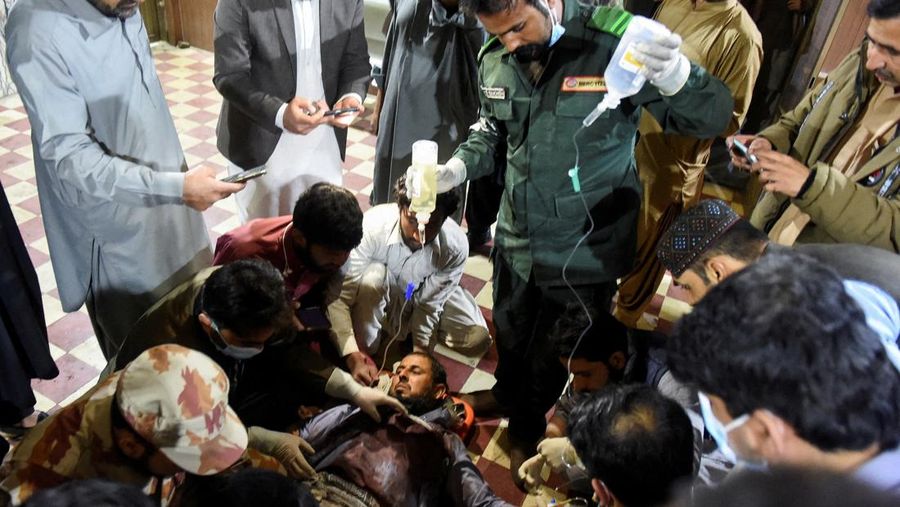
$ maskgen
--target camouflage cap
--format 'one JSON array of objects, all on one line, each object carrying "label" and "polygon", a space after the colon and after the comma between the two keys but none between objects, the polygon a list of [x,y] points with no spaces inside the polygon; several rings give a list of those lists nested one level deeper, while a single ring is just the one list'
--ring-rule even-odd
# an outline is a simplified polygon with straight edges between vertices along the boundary
[{"label": "camouflage cap", "polygon": [[717,199],[703,200],[696,206],[686,210],[678,216],[666,232],[661,236],[657,248],[657,255],[664,266],[676,277],[681,276],[702,253],[706,251],[717,238],[742,218],[724,202]]},{"label": "camouflage cap", "polygon": [[165,344],[148,349],[127,365],[121,374],[116,389],[118,407],[125,419],[138,434],[154,446],[174,463],[188,472],[199,475],[211,475],[225,470],[238,460],[247,447],[248,437],[246,430],[236,414],[228,405],[229,380],[223,370],[211,359],[202,353],[174,344]]}]

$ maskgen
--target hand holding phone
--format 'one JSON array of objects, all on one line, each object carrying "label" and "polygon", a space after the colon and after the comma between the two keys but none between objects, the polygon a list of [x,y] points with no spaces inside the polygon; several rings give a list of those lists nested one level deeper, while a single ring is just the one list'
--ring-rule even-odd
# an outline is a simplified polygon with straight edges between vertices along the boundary
[{"label": "hand holding phone", "polygon": [[247,181],[253,179],[260,177],[266,174],[267,172],[266,168],[260,167],[225,177],[221,181],[229,183],[242,183]]},{"label": "hand holding phone", "polygon": [[757,157],[749,152],[749,148],[742,142],[738,139],[734,138],[732,143],[731,152],[737,156],[743,157],[746,162],[751,165],[757,164],[759,161]]},{"label": "hand holding phone", "polygon": [[328,111],[324,113],[324,116],[338,116],[351,113],[355,113],[359,111],[359,108],[355,107],[349,107],[347,108],[341,108]]}]

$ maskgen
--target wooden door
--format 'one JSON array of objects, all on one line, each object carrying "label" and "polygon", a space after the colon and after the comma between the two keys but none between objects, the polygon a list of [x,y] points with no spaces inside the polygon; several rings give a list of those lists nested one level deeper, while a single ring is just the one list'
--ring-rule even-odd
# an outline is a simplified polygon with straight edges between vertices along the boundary
[{"label": "wooden door", "polygon": [[213,47],[213,20],[217,0],[169,0],[168,7],[168,17],[170,32],[169,42],[175,44],[185,41],[192,46],[212,51]]},{"label": "wooden door", "polygon": [[149,39],[152,42],[165,39],[165,26],[163,13],[163,4],[161,0],[146,0],[140,6],[140,12],[145,24]]}]

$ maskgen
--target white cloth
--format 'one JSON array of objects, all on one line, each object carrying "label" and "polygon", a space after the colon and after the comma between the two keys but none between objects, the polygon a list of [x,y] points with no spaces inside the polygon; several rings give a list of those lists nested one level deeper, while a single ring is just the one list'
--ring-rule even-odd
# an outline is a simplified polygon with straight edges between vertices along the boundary
[{"label": "white cloth", "polygon": [[[343,356],[363,347],[373,354],[378,346],[378,332],[382,328],[392,336],[399,329],[411,333],[417,345],[428,346],[437,330],[437,338],[453,348],[476,348],[489,342],[490,338],[484,319],[473,297],[459,286],[468,252],[468,242],[460,227],[451,218],[446,220],[435,240],[414,252],[404,243],[400,232],[399,209],[396,204],[384,204],[370,209],[364,214],[363,228],[364,234],[360,245],[352,252],[341,284],[332,286],[328,312],[337,346]],[[401,317],[406,288],[409,283],[415,284],[415,290]]]},{"label": "white cloth", "polygon": [[[323,181],[338,185],[342,183],[342,164],[339,147],[331,125],[320,125],[305,136],[283,131],[273,152],[265,165],[267,172],[265,176],[249,181],[245,189],[236,195],[240,219],[244,224],[251,219],[290,215],[298,197],[313,184]],[[321,47],[319,21],[319,0],[291,0],[296,40],[297,62],[296,95],[315,101],[325,98],[322,78]],[[229,174],[235,174],[244,170],[232,164],[229,168]],[[277,118],[272,120],[278,124],[283,111],[283,107]]]}]

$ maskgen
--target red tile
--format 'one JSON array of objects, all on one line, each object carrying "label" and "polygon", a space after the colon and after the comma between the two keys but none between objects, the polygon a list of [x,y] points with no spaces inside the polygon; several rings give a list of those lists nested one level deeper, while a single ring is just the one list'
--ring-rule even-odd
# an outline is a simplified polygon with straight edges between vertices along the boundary
[{"label": "red tile", "polygon": [[31,144],[31,137],[27,135],[19,133],[9,137],[0,141],[0,146],[9,150],[15,150],[24,146]]},{"label": "red tile", "polygon": [[[362,160],[352,156],[346,155],[344,161],[343,168],[348,171],[354,169],[358,164],[362,162]],[[352,143],[347,143],[350,144]]]},{"label": "red tile", "polygon": [[671,335],[674,329],[674,324],[670,321],[662,319],[659,319],[657,324],[656,331],[668,336]]},{"label": "red tile", "polygon": [[34,196],[30,198],[17,204],[17,206],[30,212],[40,216],[41,212],[39,198],[38,196]]},{"label": "red tile", "polygon": [[197,84],[185,89],[186,92],[193,93],[197,95],[205,95],[215,90],[214,86],[204,84],[200,83],[202,84]]},{"label": "red tile", "polygon": [[464,273],[459,283],[461,287],[462,287],[474,296],[477,296],[486,284],[486,282],[475,277]]},{"label": "red tile", "polygon": [[[496,343],[493,343],[480,360],[477,366],[477,368],[491,374],[495,372],[498,359],[498,356],[496,348]],[[488,320],[488,326],[492,336],[496,337],[496,334],[493,328],[492,320]],[[490,310],[482,309],[483,313]]]},{"label": "red tile", "polygon": [[199,157],[205,159],[218,154],[218,150],[215,144],[208,142],[202,142],[186,150],[189,153]]},{"label": "red tile", "polygon": [[1,170],[0,171],[0,184],[5,188],[12,186],[18,183],[22,180]]},{"label": "red tile", "polygon": [[60,402],[82,387],[98,374],[98,370],[71,355],[67,354],[55,361],[61,374],[53,380],[36,380],[32,382],[33,389],[56,403]]},{"label": "red tile", "polygon": [[177,67],[169,63],[164,61],[160,62],[161,61],[157,61],[156,66],[157,73],[160,74],[171,70]]},{"label": "red tile", "polygon": [[216,101],[209,98],[204,97],[200,96],[202,97],[197,97],[186,102],[186,104],[202,109],[217,103]]},{"label": "red tile", "polygon": [[346,172],[343,176],[343,186],[355,192],[359,192],[372,182],[370,178],[350,172]]},{"label": "red tile", "polygon": [[356,193],[355,196],[359,204],[362,211],[364,212],[368,210],[371,206],[369,196],[362,194]]},{"label": "red tile", "polygon": [[74,312],[66,315],[53,324],[48,327],[49,341],[64,350],[68,352],[88,339],[93,339],[94,333],[89,317],[81,312]]},{"label": "red tile", "polygon": [[443,365],[447,373],[448,383],[449,389],[453,392],[458,392],[462,387],[466,381],[471,375],[474,370],[474,368],[451,359],[441,356],[439,356],[440,363]]},{"label": "red tile", "polygon": [[25,243],[30,244],[36,240],[43,238],[45,234],[42,221],[40,217],[35,217],[19,225],[19,230]]},{"label": "red tile", "polygon": [[157,62],[157,67],[159,66],[159,62],[164,62],[175,58],[181,55],[176,55],[171,51],[167,51],[165,52],[160,52],[153,55],[155,62]]},{"label": "red tile", "polygon": [[214,139],[216,134],[214,128],[202,125],[186,132],[186,134],[197,139],[207,141],[210,139]]},{"label": "red tile", "polygon": [[203,82],[208,81],[210,80],[210,76],[203,73],[197,73],[199,74],[194,74],[186,77],[186,79],[197,82]]},{"label": "red tile", "polygon": [[[185,118],[198,123],[206,123],[212,120],[217,118],[217,115],[204,110],[200,110],[190,114]],[[214,141],[211,138],[210,141]]]},{"label": "red tile", "polygon": [[493,418],[491,419],[476,419],[476,424],[477,432],[467,448],[475,454],[480,455],[485,451],[498,427],[501,419]]},{"label": "red tile", "polygon": [[201,62],[197,62],[186,66],[186,68],[200,72],[206,72],[211,74],[212,68],[207,64]]},{"label": "red tile", "polygon": [[22,119],[7,123],[3,125],[13,130],[23,133],[30,131],[30,124],[27,118]]},{"label": "red tile", "polygon": [[37,250],[30,246],[26,246],[27,251],[33,266],[37,267],[42,265],[50,261],[50,257],[42,252]]},{"label": "red tile", "polygon": [[45,293],[57,299],[58,300],[60,299],[58,290],[59,289],[55,288],[51,290]]},{"label": "red tile", "polygon": [[0,171],[4,171],[11,168],[15,167],[30,160],[29,159],[15,152],[8,152],[0,156]]},{"label": "red tile", "polygon": [[521,505],[525,498],[525,494],[520,491],[514,484],[509,470],[489,460],[483,458],[478,461],[477,466],[483,475],[486,482],[497,496],[514,505]]}]

